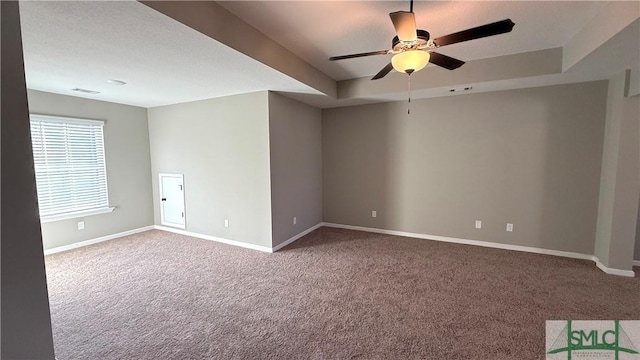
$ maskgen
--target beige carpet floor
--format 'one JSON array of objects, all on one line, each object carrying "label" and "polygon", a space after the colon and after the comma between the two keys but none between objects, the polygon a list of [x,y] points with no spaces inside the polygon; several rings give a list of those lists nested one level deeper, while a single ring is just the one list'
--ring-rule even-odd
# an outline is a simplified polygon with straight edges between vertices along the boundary
[{"label": "beige carpet floor", "polygon": [[640,319],[640,279],[606,275],[587,261],[328,228],[320,228],[274,255],[159,231],[152,231],[46,257],[55,348],[58,360],[95,359],[507,359],[544,359],[546,319]]}]

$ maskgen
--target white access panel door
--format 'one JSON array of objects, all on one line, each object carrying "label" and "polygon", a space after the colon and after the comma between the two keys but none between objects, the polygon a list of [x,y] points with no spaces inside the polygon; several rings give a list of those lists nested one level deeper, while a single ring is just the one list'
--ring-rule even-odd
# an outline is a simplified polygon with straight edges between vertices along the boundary
[{"label": "white access panel door", "polygon": [[183,174],[159,174],[159,184],[161,219],[161,224],[184,229],[185,227],[185,213],[184,190]]}]

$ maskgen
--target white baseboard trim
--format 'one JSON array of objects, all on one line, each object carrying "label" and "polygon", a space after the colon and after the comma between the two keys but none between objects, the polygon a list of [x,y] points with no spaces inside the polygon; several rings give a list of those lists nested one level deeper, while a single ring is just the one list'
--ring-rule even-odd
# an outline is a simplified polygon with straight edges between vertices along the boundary
[{"label": "white baseboard trim", "polygon": [[415,238],[453,243],[486,247],[518,251],[558,256],[580,259],[592,260],[592,255],[563,251],[554,250],[516,245],[458,238],[448,237],[433,235],[413,233],[398,231],[363,227],[330,223],[323,224],[328,227],[340,228],[354,230],[385,234]]},{"label": "white baseboard trim", "polygon": [[[414,233],[332,223],[321,222],[292,237],[284,242],[272,248],[213,236],[196,233],[180,229],[157,225],[153,225],[130,230],[93,239],[44,250],[44,255],[49,255],[79,248],[151,230],[155,229],[222,243],[265,252],[272,253],[277,251],[315,230],[323,226],[391,235],[461,244],[541,254],[588,260],[594,261],[597,267],[607,274],[629,277],[635,277],[634,271],[609,268],[602,264],[596,256],[578,253],[531,247],[474,240]],[[633,260],[633,266],[640,266],[640,260]]]},{"label": "white baseboard trim", "polygon": [[635,272],[631,270],[624,270],[612,268],[609,268],[602,264],[596,256],[593,256],[592,260],[595,262],[597,267],[604,272],[608,274],[621,276],[628,277],[635,277]]},{"label": "white baseboard trim", "polygon": [[319,223],[315,225],[294,236],[282,243],[274,247],[273,248],[273,252],[275,252],[288,245],[311,232],[323,226],[323,223]]},{"label": "white baseboard trim", "polygon": [[158,225],[154,225],[154,228],[158,230],[170,232],[178,234],[197,238],[207,240],[214,241],[222,243],[260,251],[265,252],[272,253],[273,249],[270,247],[263,246],[242,242],[213,236],[196,233],[180,229],[174,228]]},{"label": "white baseboard trim", "polygon": [[486,247],[493,248],[533,253],[594,261],[598,267],[604,272],[608,274],[630,277],[634,277],[635,273],[630,270],[625,270],[609,268],[603,265],[598,258],[593,255],[579,253],[539,248],[524,246],[466,239],[414,233],[365,227],[332,223],[322,223],[323,226],[376,233],[400,236],[445,242]]},{"label": "white baseboard trim", "polygon": [[44,255],[49,255],[83,247],[95,244],[102,242],[119,238],[143,232],[153,230],[155,226],[151,225],[149,226],[143,227],[126,231],[97,238],[79,242],[44,250]]}]

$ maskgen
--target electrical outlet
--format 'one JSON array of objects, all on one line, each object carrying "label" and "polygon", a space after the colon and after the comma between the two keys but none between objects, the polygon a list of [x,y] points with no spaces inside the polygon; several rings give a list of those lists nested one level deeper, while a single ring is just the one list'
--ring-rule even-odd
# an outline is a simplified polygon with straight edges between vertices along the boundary
[{"label": "electrical outlet", "polygon": [[506,231],[509,232],[513,232],[513,224],[511,223],[507,223],[506,226]]},{"label": "electrical outlet", "polygon": [[83,221],[81,221],[77,223],[77,226],[78,230],[84,230],[85,228],[85,222]]},{"label": "electrical outlet", "polygon": [[226,219],[224,221],[224,225],[227,229],[229,226],[229,221],[230,220]]},{"label": "electrical outlet", "polygon": [[477,229],[481,229],[482,227],[482,221],[480,220],[476,220],[475,223],[475,228]]},{"label": "electrical outlet", "polygon": [[373,210],[371,213],[372,218],[376,218],[377,216],[377,211]]},{"label": "electrical outlet", "polygon": [[297,217],[293,217],[293,225],[296,225],[297,223]]}]

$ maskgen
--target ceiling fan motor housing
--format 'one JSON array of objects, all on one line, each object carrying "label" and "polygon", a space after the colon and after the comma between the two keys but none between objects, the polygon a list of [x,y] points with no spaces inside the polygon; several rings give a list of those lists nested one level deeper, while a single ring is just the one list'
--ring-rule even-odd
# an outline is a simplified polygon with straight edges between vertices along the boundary
[{"label": "ceiling fan motor housing", "polygon": [[400,51],[405,50],[409,48],[414,48],[419,46],[423,46],[427,44],[430,38],[430,35],[428,31],[419,29],[415,32],[417,32],[417,39],[415,43],[408,46],[400,41],[398,36],[395,36],[392,40],[392,47],[394,51]]}]

